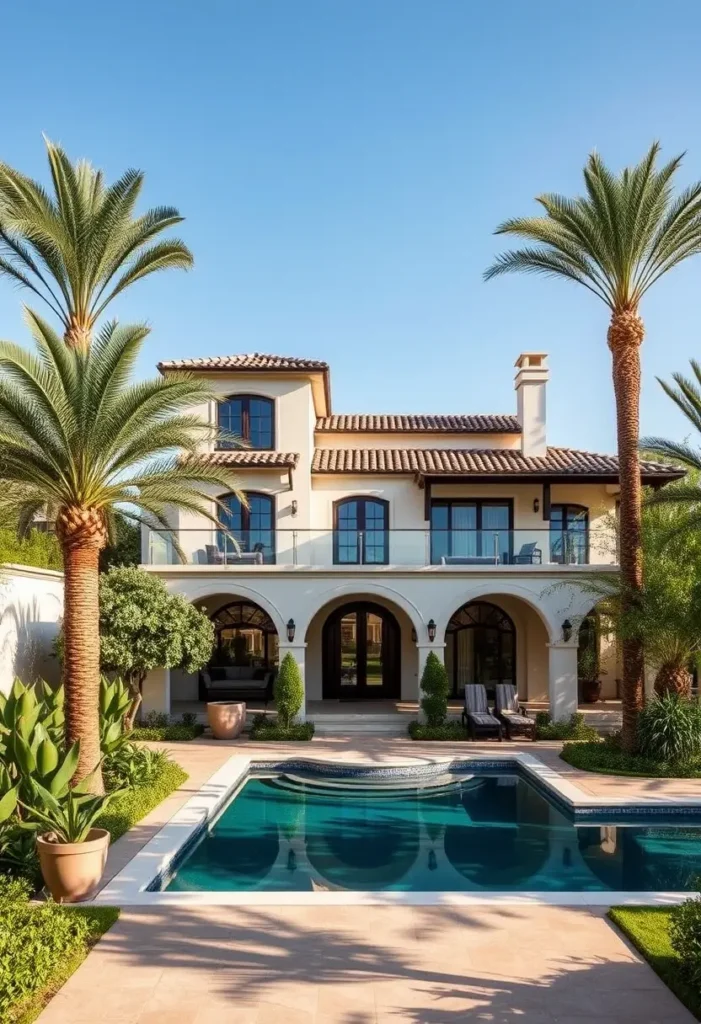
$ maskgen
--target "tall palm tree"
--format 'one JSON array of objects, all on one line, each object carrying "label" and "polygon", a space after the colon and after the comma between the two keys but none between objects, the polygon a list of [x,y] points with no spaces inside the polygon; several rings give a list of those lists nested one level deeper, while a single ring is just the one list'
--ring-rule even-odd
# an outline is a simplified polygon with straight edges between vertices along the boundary
[{"label": "tall palm tree", "polygon": [[160,234],[183,220],[174,207],[157,207],[136,218],[133,213],[143,184],[143,173],[130,168],[113,185],[106,185],[102,173],[83,160],[73,164],[62,148],[46,140],[53,194],[49,194],[41,184],[0,162],[0,272],[39,296],[61,321],[66,343],[73,348],[89,346],[93,328],[110,302],[130,285],[156,271],[171,268],[191,268],[193,257],[183,242],[176,238],[154,241]]},{"label": "tall palm tree", "polygon": [[39,510],[48,508],[64,558],[64,675],[68,742],[81,741],[78,778],[84,778],[99,762],[99,686],[98,565],[100,551],[115,533],[115,516],[119,512],[133,522],[168,530],[168,509],[180,508],[216,521],[212,495],[217,490],[238,491],[230,469],[210,465],[197,454],[203,441],[211,437],[214,429],[192,409],[214,398],[207,384],[188,374],[171,375],[167,378],[130,384],[131,371],[148,328],[106,324],[89,348],[69,349],[45,321],[29,310],[28,321],[37,347],[34,354],[10,342],[0,342],[0,521],[18,521],[25,531]]},{"label": "tall palm tree", "polygon": [[[519,236],[534,244],[501,254],[485,274],[486,280],[510,272],[532,273],[571,280],[583,286],[605,303],[611,312],[607,338],[611,354],[616,410],[620,489],[620,564],[629,600],[633,601],[642,584],[641,529],[641,488],[638,448],[640,381],[640,349],[645,329],[639,310],[642,297],[662,275],[687,258],[701,251],[701,182],[675,195],[672,182],[681,162],[681,156],[658,168],[659,145],[654,143],[638,165],[615,175],[595,153],[590,156],[584,169],[585,195],[570,198],[550,193],[537,198],[545,214],[505,221],[495,233]],[[637,639],[627,639],[623,645],[623,743],[628,750],[635,746],[636,720],[644,698],[644,670],[642,646]]]}]

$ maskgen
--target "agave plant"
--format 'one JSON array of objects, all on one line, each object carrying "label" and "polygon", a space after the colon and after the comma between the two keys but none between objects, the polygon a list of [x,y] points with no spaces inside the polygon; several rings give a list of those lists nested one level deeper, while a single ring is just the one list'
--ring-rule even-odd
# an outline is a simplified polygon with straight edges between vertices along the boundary
[{"label": "agave plant", "polygon": [[183,220],[176,208],[166,206],[154,208],[139,216],[133,216],[145,177],[141,171],[129,170],[114,184],[107,186],[102,173],[83,160],[73,164],[61,147],[45,140],[54,195],[50,195],[41,184],[0,162],[0,273],[30,290],[52,310],[62,324],[66,344],[81,348],[90,344],[94,327],[110,302],[130,285],[152,273],[169,268],[190,268],[194,260],[188,248],[177,238],[155,241],[162,233]]},{"label": "agave plant", "polygon": [[47,829],[47,835],[55,837],[54,841],[61,843],[81,843],[86,841],[91,830],[114,798],[120,795],[122,791],[115,791],[109,794],[94,794],[82,792],[80,787],[69,788],[61,797],[57,797],[35,780],[32,780],[32,794],[30,803],[22,805],[30,822]]},{"label": "agave plant", "polygon": [[[654,144],[639,164],[618,174],[611,171],[596,153],[591,155],[584,170],[585,195],[571,198],[551,193],[537,197],[543,212],[539,216],[515,218],[502,223],[495,232],[525,238],[527,246],[502,253],[485,273],[487,279],[511,272],[537,274],[576,282],[605,303],[610,313],[607,341],[611,352],[617,423],[620,494],[620,563],[628,602],[634,604],[642,587],[641,518],[641,484],[638,448],[640,389],[640,349],[645,331],[639,307],[644,296],[662,276],[686,259],[701,252],[701,181],[674,195],[673,180],[682,160],[679,156],[658,168],[659,144]],[[623,744],[631,751],[636,745],[636,717],[643,703],[644,664],[642,643],[631,637],[623,643]]]},{"label": "agave plant", "polygon": [[102,755],[114,754],[127,741],[127,733],[125,727],[125,717],[131,703],[131,695],[128,687],[119,677],[111,681],[104,674],[101,679],[100,692],[100,744]]},{"label": "agave plant", "polygon": [[216,466],[198,454],[219,432],[192,409],[217,399],[210,386],[193,375],[181,374],[133,385],[129,380],[147,328],[107,324],[89,348],[68,348],[46,322],[29,311],[28,317],[37,347],[34,355],[11,343],[0,343],[0,520],[19,521],[20,530],[28,530],[38,510],[44,510],[54,523],[64,563],[64,652],[63,665],[67,743],[81,740],[78,780],[92,774],[95,787],[101,787],[99,713],[100,665],[98,586],[99,554],[114,533],[116,513],[150,527],[170,531],[169,511],[178,507],[217,523],[215,492],[229,491],[239,495],[231,468]]}]

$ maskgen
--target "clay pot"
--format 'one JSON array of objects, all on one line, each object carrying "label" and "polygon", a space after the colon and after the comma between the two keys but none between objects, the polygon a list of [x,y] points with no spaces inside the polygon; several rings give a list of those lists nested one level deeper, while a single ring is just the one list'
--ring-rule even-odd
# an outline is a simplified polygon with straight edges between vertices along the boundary
[{"label": "clay pot", "polygon": [[244,702],[226,701],[207,702],[207,712],[209,724],[215,739],[226,740],[234,739],[239,736],[244,726],[246,715],[246,706]]},{"label": "clay pot", "polygon": [[110,836],[106,829],[94,828],[89,831],[87,841],[80,843],[61,843],[49,842],[42,836],[37,836],[37,848],[42,874],[45,884],[55,901],[73,903],[89,899],[96,891],[102,878],[107,858]]}]

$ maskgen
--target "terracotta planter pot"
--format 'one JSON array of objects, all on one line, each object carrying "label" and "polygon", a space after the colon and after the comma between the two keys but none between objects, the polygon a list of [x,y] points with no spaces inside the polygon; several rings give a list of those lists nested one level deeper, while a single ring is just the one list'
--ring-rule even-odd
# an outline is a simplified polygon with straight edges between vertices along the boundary
[{"label": "terracotta planter pot", "polygon": [[42,875],[47,888],[55,901],[72,903],[89,899],[95,892],[101,880],[106,863],[110,834],[105,829],[95,828],[89,832],[87,841],[80,843],[66,844],[47,842],[42,835],[37,837],[37,848]]},{"label": "terracotta planter pot", "polygon": [[234,739],[239,736],[244,726],[246,715],[246,704],[242,702],[226,701],[207,702],[207,712],[209,724],[215,739],[226,740]]}]

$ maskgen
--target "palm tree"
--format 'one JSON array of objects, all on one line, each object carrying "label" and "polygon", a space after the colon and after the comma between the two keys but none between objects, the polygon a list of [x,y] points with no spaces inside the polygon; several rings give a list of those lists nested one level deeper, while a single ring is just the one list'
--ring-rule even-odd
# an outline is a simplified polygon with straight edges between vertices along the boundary
[{"label": "palm tree", "polygon": [[183,219],[174,207],[157,207],[136,218],[133,212],[143,184],[143,172],[130,169],[115,183],[107,187],[102,173],[83,160],[73,164],[62,148],[46,140],[53,192],[50,196],[41,184],[0,162],[0,272],[31,291],[50,307],[63,326],[65,342],[72,347],[89,346],[93,328],[110,302],[131,284],[161,269],[192,267],[193,257],[180,239],[153,240]]},{"label": "palm tree", "polygon": [[[526,272],[567,279],[583,286],[609,306],[610,318],[607,339],[611,353],[616,410],[620,489],[620,562],[628,600],[634,602],[642,584],[641,529],[641,488],[638,447],[640,382],[640,349],[645,329],[639,310],[642,297],[662,275],[687,258],[701,251],[701,183],[697,183],[675,196],[672,182],[681,162],[681,156],[658,168],[659,145],[655,142],[639,164],[616,175],[593,153],[584,169],[585,195],[572,198],[549,194],[537,198],[545,213],[541,216],[511,219],[498,226],[496,233],[519,236],[534,244],[501,254],[485,274],[486,280],[509,272]],[[637,714],[644,700],[644,669],[642,645],[631,637],[623,643],[623,744],[630,751],[635,744]]]},{"label": "palm tree", "polygon": [[147,327],[106,325],[89,348],[67,348],[56,331],[30,310],[28,320],[36,345],[36,354],[8,342],[0,342],[0,521],[18,521],[20,530],[27,531],[37,512],[46,509],[55,526],[64,564],[64,672],[67,742],[81,741],[78,779],[87,776],[99,762],[99,687],[98,564],[100,552],[115,534],[115,515],[159,529],[169,530],[168,508],[180,508],[216,521],[212,508],[214,490],[238,491],[230,470],[208,464],[197,452],[215,430],[192,409],[214,398],[205,382],[185,373],[133,384],[129,379]]}]

